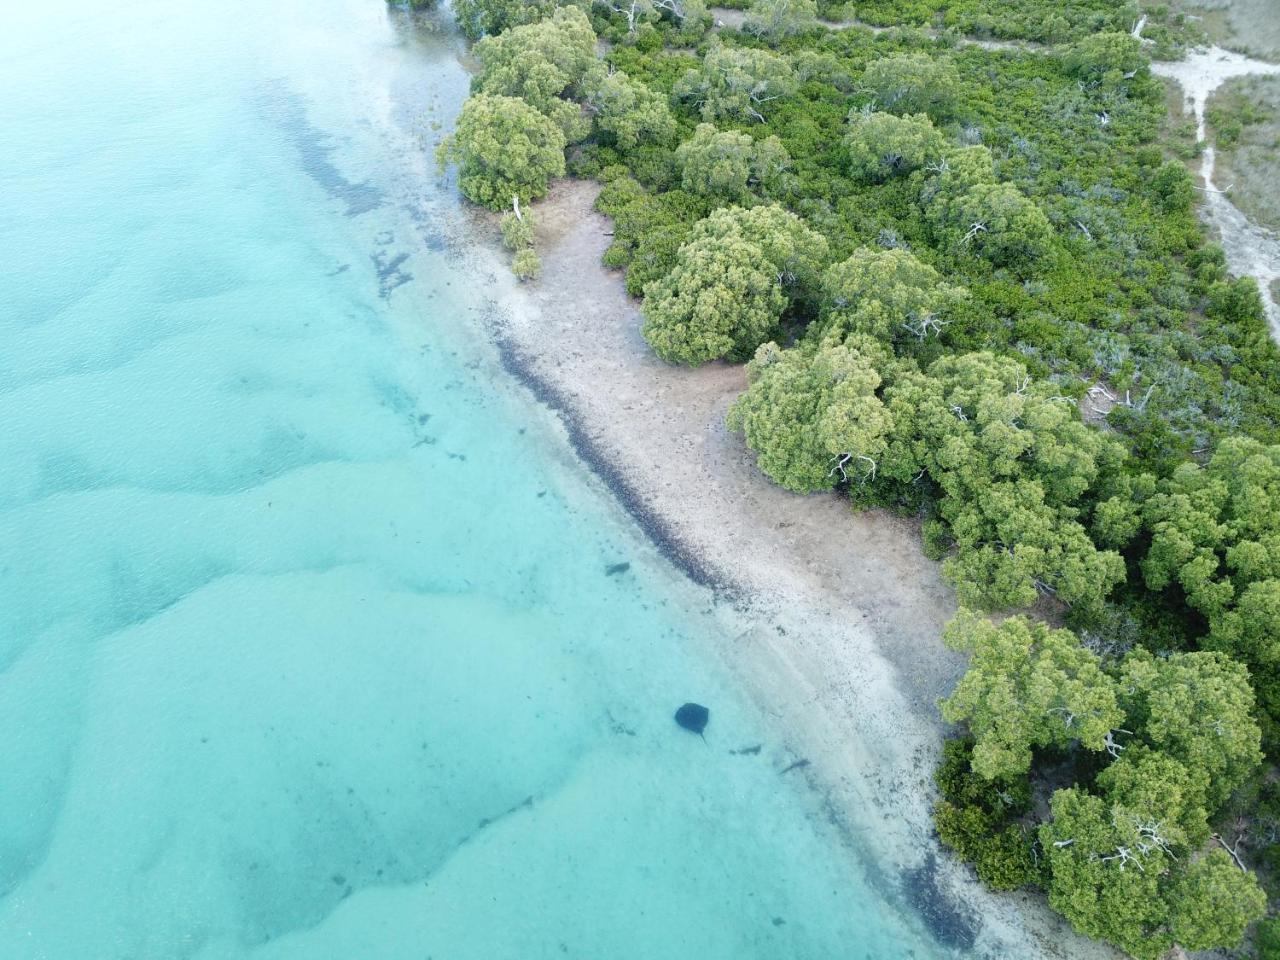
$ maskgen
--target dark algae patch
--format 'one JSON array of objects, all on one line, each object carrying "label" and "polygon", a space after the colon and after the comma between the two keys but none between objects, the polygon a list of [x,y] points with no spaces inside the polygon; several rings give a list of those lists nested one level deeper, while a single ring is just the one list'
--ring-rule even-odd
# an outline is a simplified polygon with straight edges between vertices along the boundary
[{"label": "dark algae patch", "polygon": [[939,882],[937,858],[930,853],[922,865],[906,873],[903,882],[903,893],[921,915],[935,940],[944,946],[960,950],[969,950],[974,946],[981,925],[970,909],[943,890]]},{"label": "dark algae patch", "polygon": [[386,201],[383,192],[368,182],[352,182],[345,177],[331,159],[335,149],[331,136],[313,125],[308,118],[306,100],[289,89],[283,79],[265,83],[259,98],[262,111],[274,121],[297,150],[303,171],[332,197],[345,203],[347,215],[354,217],[380,207]]},{"label": "dark algae patch", "polygon": [[501,330],[501,319],[490,316],[492,335],[504,369],[522,383],[543,404],[558,415],[568,434],[569,441],[576,454],[606,485],[661,554],[697,585],[710,588],[723,596],[731,595],[730,582],[676,535],[664,518],[648,504],[614,459],[593,439],[567,397],[562,394],[549,379],[541,375],[523,354],[514,341]]}]

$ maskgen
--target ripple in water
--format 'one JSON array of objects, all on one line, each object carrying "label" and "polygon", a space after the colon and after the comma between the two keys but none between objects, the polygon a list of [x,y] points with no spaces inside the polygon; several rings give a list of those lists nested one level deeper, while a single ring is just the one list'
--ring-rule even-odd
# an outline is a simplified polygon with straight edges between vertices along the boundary
[{"label": "ripple in water", "polygon": [[[893,913],[795,778],[779,779],[786,745],[706,657],[716,625],[626,520],[574,471],[527,395],[510,393],[496,364],[446,338],[442,322],[482,307],[475,277],[445,249],[420,249],[380,178],[408,158],[387,156],[386,124],[428,123],[403,103],[432,103],[445,123],[467,87],[450,38],[394,30],[380,0],[91,4],[16,10],[0,42],[0,254],[8,266],[0,281],[0,892],[0,956],[14,960],[602,958],[929,957],[914,920]],[[713,706],[705,743],[674,726],[671,711],[688,698]],[[424,178],[421,207],[451,202]]]}]

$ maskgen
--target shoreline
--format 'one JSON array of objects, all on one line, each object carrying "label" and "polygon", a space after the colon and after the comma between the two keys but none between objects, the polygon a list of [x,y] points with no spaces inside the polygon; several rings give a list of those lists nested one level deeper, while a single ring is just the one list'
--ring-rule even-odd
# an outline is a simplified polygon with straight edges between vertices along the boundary
[{"label": "shoreline", "polygon": [[639,334],[638,304],[625,293],[621,272],[603,267],[609,221],[592,208],[598,184],[564,179],[537,206],[542,279],[519,286],[506,272],[493,218],[480,210],[462,207],[458,254],[474,260],[496,281],[495,303],[474,312],[503,369],[560,423],[573,454],[598,479],[654,547],[693,588],[710,591],[727,636],[717,656],[766,715],[778,719],[785,760],[802,760],[802,773],[831,825],[859,852],[885,898],[911,911],[940,947],[978,956],[1105,958],[1117,956],[1110,948],[1079,936],[1035,894],[992,894],[935,840],[932,829],[933,773],[945,728],[935,705],[963,670],[963,659],[941,645],[941,628],[955,608],[952,592],[941,580],[939,565],[922,556],[918,524],[878,510],[857,514],[836,494],[797,496],[773,485],[759,472],[746,446],[724,427],[724,411],[745,386],[745,368],[719,363],[692,370],[667,365],[653,356]]},{"label": "shoreline", "polygon": [[723,573],[712,568],[671,530],[662,515],[652,508],[632,485],[625,472],[615,464],[592,438],[583,420],[553,382],[538,372],[516,342],[502,328],[500,321],[492,317],[490,336],[504,370],[557,418],[566,431],[568,442],[576,457],[599,479],[657,552],[696,586],[707,588],[719,599],[732,598],[741,591]]}]

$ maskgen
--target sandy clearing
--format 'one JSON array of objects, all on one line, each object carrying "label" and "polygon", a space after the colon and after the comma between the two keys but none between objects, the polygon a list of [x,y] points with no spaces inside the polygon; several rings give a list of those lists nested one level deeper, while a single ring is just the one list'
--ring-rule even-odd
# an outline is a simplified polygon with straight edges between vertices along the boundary
[{"label": "sandy clearing", "polygon": [[1280,66],[1215,47],[1190,52],[1184,61],[1154,62],[1151,69],[1158,75],[1174,80],[1183,90],[1187,105],[1192,109],[1197,123],[1197,140],[1205,144],[1201,158],[1200,174],[1205,200],[1202,210],[1205,218],[1218,234],[1232,272],[1242,276],[1253,276],[1257,281],[1273,337],[1280,341],[1280,308],[1274,290],[1275,282],[1280,279],[1280,235],[1250,222],[1214,181],[1216,156],[1214,147],[1206,141],[1206,105],[1211,94],[1227,80],[1242,76],[1280,74]]}]

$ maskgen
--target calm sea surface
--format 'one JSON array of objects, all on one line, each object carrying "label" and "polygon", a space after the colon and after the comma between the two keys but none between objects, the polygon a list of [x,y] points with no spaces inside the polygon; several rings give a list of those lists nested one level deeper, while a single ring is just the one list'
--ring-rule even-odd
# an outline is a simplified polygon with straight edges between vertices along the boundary
[{"label": "calm sea surface", "polygon": [[[799,777],[781,778],[769,755],[782,739],[710,658],[716,623],[573,462],[543,415],[458,333],[485,303],[485,281],[436,236],[456,208],[452,186],[429,177],[429,146],[451,122],[467,86],[456,40],[389,15],[379,0],[126,0],[112,4],[73,1],[7,8],[0,56],[0,958],[61,960],[265,958],[356,960],[751,960],[932,957],[909,920],[880,898]],[[713,707],[706,742],[674,727],[671,712],[687,698]]]}]

